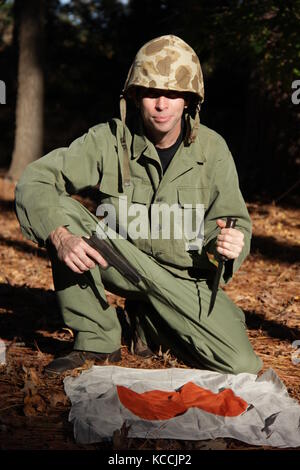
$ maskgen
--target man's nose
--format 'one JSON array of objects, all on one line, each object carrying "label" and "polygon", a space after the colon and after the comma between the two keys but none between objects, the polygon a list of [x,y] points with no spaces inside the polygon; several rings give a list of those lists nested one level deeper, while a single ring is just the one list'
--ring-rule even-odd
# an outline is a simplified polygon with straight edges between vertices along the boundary
[{"label": "man's nose", "polygon": [[163,95],[156,98],[156,102],[155,104],[157,109],[158,109],[162,110],[167,108],[168,104],[168,98],[165,96]]}]

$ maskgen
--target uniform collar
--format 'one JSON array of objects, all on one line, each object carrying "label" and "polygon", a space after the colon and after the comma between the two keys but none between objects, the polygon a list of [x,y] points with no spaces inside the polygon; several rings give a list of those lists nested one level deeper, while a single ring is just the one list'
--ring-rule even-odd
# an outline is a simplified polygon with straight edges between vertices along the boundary
[{"label": "uniform collar", "polygon": [[147,138],[144,132],[144,128],[143,126],[142,119],[139,117],[136,123],[135,128],[133,139],[132,154],[132,159],[137,159],[144,155],[148,157],[152,158],[156,160],[159,160],[158,156],[153,143]]},{"label": "uniform collar", "polygon": [[148,146],[145,136],[141,135],[139,135],[135,133],[133,139],[133,147],[132,158],[134,159],[138,159],[144,152]]}]

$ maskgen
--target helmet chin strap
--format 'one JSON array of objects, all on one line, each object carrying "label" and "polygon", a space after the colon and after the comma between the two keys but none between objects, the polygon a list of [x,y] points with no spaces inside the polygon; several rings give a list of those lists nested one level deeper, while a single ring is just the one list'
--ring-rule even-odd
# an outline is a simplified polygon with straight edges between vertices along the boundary
[{"label": "helmet chin strap", "polygon": [[200,126],[200,111],[201,105],[199,102],[196,107],[196,109],[194,123],[193,127],[190,130],[189,135],[187,140],[188,144],[195,142]]}]

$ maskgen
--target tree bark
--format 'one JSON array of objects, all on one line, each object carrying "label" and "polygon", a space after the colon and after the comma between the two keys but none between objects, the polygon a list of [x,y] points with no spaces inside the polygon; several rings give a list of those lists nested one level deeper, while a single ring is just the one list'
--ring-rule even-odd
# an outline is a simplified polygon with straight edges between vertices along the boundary
[{"label": "tree bark", "polygon": [[43,148],[43,110],[44,92],[43,61],[42,57],[43,49],[44,9],[44,0],[16,0],[16,10],[18,10],[19,22],[19,54],[18,77],[18,91],[16,111],[16,127],[14,148],[11,165],[7,176],[12,180],[17,181],[25,168],[29,163],[42,156]]}]

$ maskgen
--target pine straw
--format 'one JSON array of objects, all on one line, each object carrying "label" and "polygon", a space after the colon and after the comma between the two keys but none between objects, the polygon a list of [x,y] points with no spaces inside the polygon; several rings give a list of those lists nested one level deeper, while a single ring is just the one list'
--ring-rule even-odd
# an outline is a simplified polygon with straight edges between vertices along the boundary
[{"label": "pine straw", "polygon": [[[72,426],[68,421],[70,403],[64,392],[62,378],[47,378],[43,373],[43,368],[53,357],[71,351],[73,333],[61,323],[54,295],[50,264],[44,250],[23,239],[13,209],[13,186],[0,178],[0,325],[1,337],[7,345],[7,364],[0,367],[0,449],[62,449],[66,450],[85,449],[93,450],[112,449],[200,450],[213,449],[240,449],[249,450],[257,448],[232,439],[218,439],[214,441],[179,441],[164,439],[129,439],[125,427],[115,433],[111,443],[102,443],[86,446],[74,443]],[[253,221],[254,233],[252,252],[232,281],[225,289],[230,297],[245,311],[250,340],[255,350],[264,361],[264,371],[272,367],[286,386],[290,395],[300,402],[300,364],[293,364],[291,359],[296,350],[292,346],[293,341],[300,338],[299,288],[300,284],[299,263],[300,239],[299,210],[255,203],[248,206]],[[125,343],[122,348],[122,360],[119,366],[151,369],[175,367],[186,367],[168,353],[161,354],[154,359],[140,359],[130,353]],[[121,311],[125,300],[107,292],[109,302]],[[90,367],[92,363],[86,363],[84,367],[71,373],[76,376],[83,369]],[[92,200],[85,198],[84,202],[91,210],[94,205]]]}]

